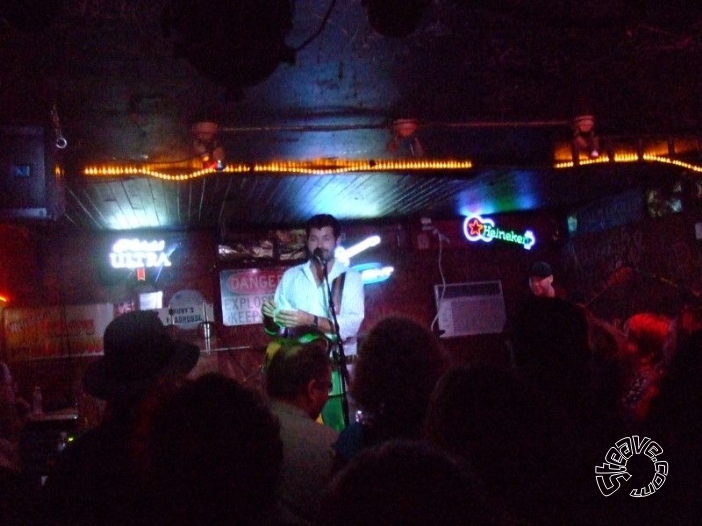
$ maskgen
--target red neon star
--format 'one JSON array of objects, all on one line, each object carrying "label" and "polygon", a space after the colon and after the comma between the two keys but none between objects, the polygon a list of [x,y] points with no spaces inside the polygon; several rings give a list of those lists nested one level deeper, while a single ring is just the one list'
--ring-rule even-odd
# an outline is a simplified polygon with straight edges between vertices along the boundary
[{"label": "red neon star", "polygon": [[470,229],[470,235],[473,236],[477,236],[481,235],[483,228],[484,230],[484,225],[476,218],[475,218],[469,222],[468,225]]}]

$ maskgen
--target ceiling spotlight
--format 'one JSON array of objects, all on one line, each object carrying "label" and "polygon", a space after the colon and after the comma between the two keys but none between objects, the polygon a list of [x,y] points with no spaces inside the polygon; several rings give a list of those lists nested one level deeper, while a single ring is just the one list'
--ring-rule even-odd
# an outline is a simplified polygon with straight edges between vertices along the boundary
[{"label": "ceiling spotlight", "polygon": [[590,114],[576,116],[573,121],[573,139],[574,155],[578,158],[581,151],[585,151],[590,159],[594,159],[599,157],[599,139],[595,132],[595,117]]},{"label": "ceiling spotlight", "polygon": [[369,22],[375,31],[385,36],[392,37],[405,37],[412,33],[419,25],[423,15],[430,3],[430,0],[396,0],[393,2],[386,0],[362,0],[362,4],[366,7]]}]

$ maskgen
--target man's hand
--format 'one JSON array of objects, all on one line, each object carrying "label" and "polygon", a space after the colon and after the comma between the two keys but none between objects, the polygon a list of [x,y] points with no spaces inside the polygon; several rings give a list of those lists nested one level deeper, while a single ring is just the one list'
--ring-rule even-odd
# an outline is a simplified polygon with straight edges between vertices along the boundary
[{"label": "man's hand", "polygon": [[284,327],[293,327],[311,325],[315,316],[305,311],[299,310],[281,310],[276,313],[275,320],[278,324]]},{"label": "man's hand", "polygon": [[264,300],[261,309],[263,316],[267,316],[273,318],[275,313],[276,304],[273,298]]}]

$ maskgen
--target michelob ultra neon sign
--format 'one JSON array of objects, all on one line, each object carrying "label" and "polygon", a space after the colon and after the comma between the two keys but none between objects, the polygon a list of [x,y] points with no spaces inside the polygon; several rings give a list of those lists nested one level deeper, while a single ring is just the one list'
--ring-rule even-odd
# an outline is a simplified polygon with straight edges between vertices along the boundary
[{"label": "michelob ultra neon sign", "polygon": [[136,239],[119,239],[113,246],[112,251],[109,255],[111,266],[114,268],[123,268],[132,269],[150,267],[172,266],[168,256],[165,250],[165,241],[161,240],[153,241],[147,241]]},{"label": "michelob ultra neon sign", "polygon": [[491,219],[482,217],[478,215],[472,215],[465,219],[463,225],[463,231],[466,238],[472,242],[481,241],[486,242],[490,242],[496,239],[501,241],[519,244],[526,250],[530,250],[535,245],[535,236],[531,230],[527,230],[522,234],[518,234],[511,230],[507,231],[495,226],[495,222]]}]

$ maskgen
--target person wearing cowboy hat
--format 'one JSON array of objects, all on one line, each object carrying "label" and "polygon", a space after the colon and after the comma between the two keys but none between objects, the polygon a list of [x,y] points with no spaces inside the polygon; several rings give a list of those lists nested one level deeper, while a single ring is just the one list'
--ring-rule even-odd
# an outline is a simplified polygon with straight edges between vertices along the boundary
[{"label": "person wearing cowboy hat", "polygon": [[139,405],[150,390],[163,383],[178,383],[194,367],[199,357],[199,347],[185,342],[173,339],[154,311],[134,311],[118,316],[107,325],[103,338],[104,354],[88,366],[83,377],[83,386],[87,393],[106,402],[103,420],[99,425],[80,436],[61,452],[49,473],[42,494],[42,511],[50,524],[119,524],[134,523],[136,518],[138,490],[130,458],[129,443]]}]

